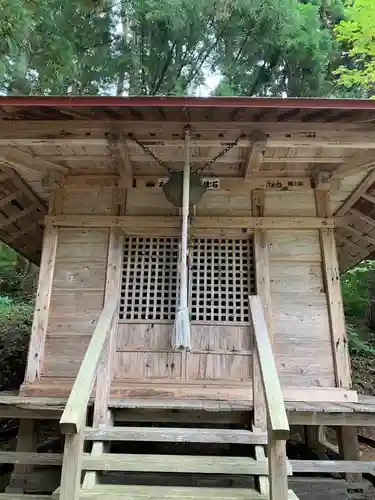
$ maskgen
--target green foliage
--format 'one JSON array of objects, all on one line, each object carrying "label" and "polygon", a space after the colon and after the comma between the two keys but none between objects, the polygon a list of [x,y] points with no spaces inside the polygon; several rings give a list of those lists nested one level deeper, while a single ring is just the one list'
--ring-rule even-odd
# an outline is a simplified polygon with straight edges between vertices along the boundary
[{"label": "green foliage", "polygon": [[375,82],[375,2],[372,0],[351,0],[346,2],[348,7],[345,10],[345,19],[337,26],[335,30],[337,38],[342,44],[349,60],[344,64],[339,67],[336,73],[339,77],[339,81],[345,88],[363,89],[373,94]]},{"label": "green foliage", "polygon": [[8,296],[0,296],[0,364],[1,368],[0,375],[0,390],[8,390],[18,388],[23,380],[27,351],[31,328],[33,308],[32,302],[18,302],[13,300]]},{"label": "green foliage", "polygon": [[369,275],[371,272],[375,272],[375,262],[371,261],[365,261],[342,275],[341,282],[345,311],[348,317],[365,320],[368,307],[369,291]]},{"label": "green foliage", "polygon": [[332,91],[332,72],[340,56],[338,44],[333,38],[332,27],[342,19],[343,0],[234,0],[69,0],[63,3],[59,0],[0,0],[0,92],[31,94],[140,94],[181,95],[192,94],[211,72],[222,75],[223,81],[215,93],[219,95],[319,95]]}]

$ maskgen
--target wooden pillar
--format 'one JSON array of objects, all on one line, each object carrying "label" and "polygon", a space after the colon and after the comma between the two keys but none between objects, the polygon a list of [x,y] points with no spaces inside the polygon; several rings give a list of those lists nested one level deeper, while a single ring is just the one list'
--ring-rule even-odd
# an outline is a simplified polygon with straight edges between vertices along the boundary
[{"label": "wooden pillar", "polygon": [[[351,388],[351,376],[349,352],[346,331],[344,311],[340,283],[340,273],[337,256],[334,229],[319,229],[320,234],[321,248],[323,266],[323,273],[325,290],[327,297],[327,303],[330,323],[331,341],[336,383],[336,386],[342,388]],[[330,217],[331,213],[328,194],[328,190],[316,190],[315,193],[317,212],[317,216],[322,217]]]},{"label": "wooden pillar", "polygon": [[269,493],[270,493],[269,500],[288,500],[288,487],[287,464],[286,445],[286,441],[272,439],[270,431],[269,434],[269,443],[268,447],[269,463],[269,478],[270,486]]},{"label": "wooden pillar", "polygon": [[[36,452],[37,448],[37,436],[35,423],[36,423],[34,419],[21,419],[17,439],[16,452]],[[11,477],[10,484],[6,489],[6,492],[23,492],[23,486],[22,482],[24,479],[20,476],[31,472],[35,469],[33,465],[15,464]]]},{"label": "wooden pillar", "polygon": [[[269,334],[272,332],[272,316],[270,287],[267,232],[264,230],[255,229],[253,238],[254,250],[254,259],[256,279],[256,293],[261,297]],[[253,394],[254,432],[267,429],[267,418],[264,395],[260,372],[258,355],[256,349],[253,349]],[[265,194],[263,190],[254,190],[252,193],[252,216],[264,216],[264,196]],[[261,494],[268,495],[270,486],[268,478],[264,476],[259,476],[259,489]],[[255,456],[257,460],[262,461],[266,459],[264,447],[260,446],[255,446]]]},{"label": "wooden pillar", "polygon": [[40,379],[44,353],[45,341],[48,323],[52,285],[54,272],[58,238],[58,228],[50,225],[46,225],[44,232],[42,256],[39,274],[39,278],[34,315],[29,346],[25,382],[32,383]]},{"label": "wooden pillar", "polygon": [[60,500],[79,500],[81,489],[81,480],[82,464],[84,435],[84,425],[77,434],[67,434],[66,433],[61,477],[60,496]]},{"label": "wooden pillar", "polygon": [[[254,256],[256,279],[256,293],[260,296],[262,303],[269,334],[272,340],[273,325],[269,269],[268,246],[267,231],[262,229],[254,229]],[[254,348],[253,355],[253,393],[254,423],[255,427],[265,429],[267,428],[267,422],[265,404],[259,366],[258,356]],[[262,190],[254,190],[252,193],[252,215],[262,217],[264,214],[264,198],[265,192]]]},{"label": "wooden pillar", "polygon": [[[343,426],[338,429],[338,438],[340,458],[344,460],[353,461],[357,461],[360,459],[359,454],[359,444],[358,440],[357,427],[351,426]],[[347,481],[354,482],[362,482],[362,474],[358,473],[346,473],[346,477]]]},{"label": "wooden pillar", "polygon": [[[112,419],[108,409],[111,384],[113,375],[116,350],[116,342],[118,326],[118,318],[113,321],[107,346],[104,353],[102,362],[99,367],[96,386],[95,397],[93,423],[93,427],[107,427],[113,425]],[[112,227],[110,231],[106,278],[105,297],[105,301],[111,297],[120,293],[122,269],[124,233],[120,228]],[[83,488],[87,489],[93,487],[98,481],[98,475],[96,471],[88,471],[85,475],[83,483]],[[105,451],[105,443],[101,442],[94,442],[92,450],[92,454],[99,455]]]}]

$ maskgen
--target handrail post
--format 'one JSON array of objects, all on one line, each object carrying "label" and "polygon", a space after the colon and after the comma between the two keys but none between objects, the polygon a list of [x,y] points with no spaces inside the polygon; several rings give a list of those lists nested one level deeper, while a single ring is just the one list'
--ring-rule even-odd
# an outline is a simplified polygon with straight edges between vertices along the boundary
[{"label": "handrail post", "polygon": [[79,500],[81,485],[82,463],[84,436],[84,425],[80,427],[79,433],[65,434],[65,440],[61,476],[60,493],[59,500]]},{"label": "handrail post", "polygon": [[254,334],[263,390],[265,398],[268,427],[268,455],[269,477],[269,496],[270,500],[288,500],[288,471],[286,449],[286,441],[289,435],[289,425],[279,378],[277,372],[276,366],[263,309],[261,301],[259,296],[249,296],[250,311],[254,328]]}]

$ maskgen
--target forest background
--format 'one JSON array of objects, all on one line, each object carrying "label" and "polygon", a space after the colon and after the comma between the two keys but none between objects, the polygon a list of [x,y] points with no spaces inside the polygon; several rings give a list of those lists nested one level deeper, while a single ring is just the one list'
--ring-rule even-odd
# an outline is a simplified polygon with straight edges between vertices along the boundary
[{"label": "forest background", "polygon": [[[268,96],[349,98],[375,98],[375,2],[371,0],[65,0],[0,0],[0,95],[173,95]],[[0,253],[0,390],[16,389],[22,381],[31,325],[37,268],[2,244]],[[341,276],[349,336],[355,386],[363,392],[375,395],[375,262],[366,260]]]}]

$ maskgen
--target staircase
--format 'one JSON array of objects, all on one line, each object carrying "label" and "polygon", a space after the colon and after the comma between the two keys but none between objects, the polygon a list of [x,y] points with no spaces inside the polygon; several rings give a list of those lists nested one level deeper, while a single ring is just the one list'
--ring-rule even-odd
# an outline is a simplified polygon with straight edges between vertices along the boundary
[{"label": "staircase", "polygon": [[[297,500],[295,494],[288,490],[288,476],[292,472],[286,456],[286,443],[289,433],[289,426],[260,298],[255,296],[249,298],[255,334],[257,353],[254,363],[254,411],[259,408],[257,423],[260,415],[264,413],[263,429],[268,427],[268,433],[257,428],[252,429],[204,428],[178,427],[163,427],[161,422],[152,422],[152,427],[132,426],[115,426],[108,405],[110,386],[110,346],[116,330],[113,326],[117,318],[118,300],[111,296],[106,302],[89,345],[60,422],[61,431],[66,435],[60,488],[51,496],[57,500],[107,500],[188,499],[201,500],[211,498],[226,500]],[[92,427],[87,427],[87,407],[95,382],[97,386]],[[0,495],[0,500],[44,500],[46,496]],[[152,454],[156,446],[164,446],[162,450]],[[222,449],[230,446],[226,456]]]}]

